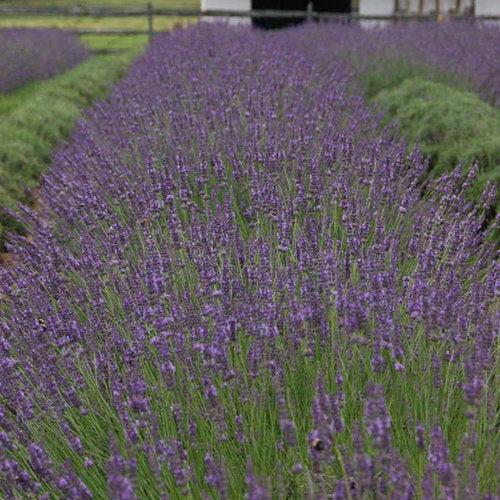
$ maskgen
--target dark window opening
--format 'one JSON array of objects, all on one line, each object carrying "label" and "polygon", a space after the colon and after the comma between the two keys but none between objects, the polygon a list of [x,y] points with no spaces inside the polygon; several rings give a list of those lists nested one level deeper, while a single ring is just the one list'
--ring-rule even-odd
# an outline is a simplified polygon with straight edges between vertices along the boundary
[{"label": "dark window opening", "polygon": [[[307,7],[307,0],[252,0],[252,10],[298,10],[305,11]],[[274,29],[283,28],[289,26],[297,25],[303,22],[303,19],[297,18],[252,18],[252,22],[254,26],[265,29]]]},{"label": "dark window opening", "polygon": [[351,0],[313,0],[313,10],[319,12],[349,13],[351,12]]},{"label": "dark window opening", "polygon": [[[252,0],[251,6],[252,10],[297,10],[306,11],[308,0]],[[352,0],[313,0],[313,10],[319,12],[350,13],[352,6],[351,4]],[[301,24],[305,19],[297,18],[252,18],[252,22],[254,26],[265,29],[276,29]]]}]

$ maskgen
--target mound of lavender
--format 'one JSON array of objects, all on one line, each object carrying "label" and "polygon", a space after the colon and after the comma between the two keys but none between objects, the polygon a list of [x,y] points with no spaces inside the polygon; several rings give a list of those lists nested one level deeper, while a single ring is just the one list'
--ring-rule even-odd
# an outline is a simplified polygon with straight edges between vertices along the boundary
[{"label": "mound of lavender", "polygon": [[[315,63],[301,45],[304,29],[267,34],[213,25],[201,25],[157,38],[110,97],[82,121],[70,144],[58,153],[43,185],[45,212],[40,216],[22,208],[23,223],[31,228],[31,238],[12,237],[11,248],[19,256],[19,267],[1,273],[0,374],[0,487],[5,498],[268,498],[493,498],[498,490],[499,441],[494,372],[498,357],[498,260],[481,227],[485,215],[464,200],[463,194],[476,172],[465,178],[458,172],[427,185],[425,199],[418,181],[426,166],[417,150],[411,154],[381,126],[355,92],[351,72],[338,62]],[[485,207],[494,193],[493,186],[482,195]]]},{"label": "mound of lavender", "polygon": [[500,34],[500,26],[453,21],[445,23],[422,22],[394,24],[367,29],[364,25],[348,25],[326,24],[318,28],[313,35],[306,27],[300,44],[307,46],[311,57],[329,61],[333,56],[342,58],[350,62],[358,75],[364,78],[373,74],[379,74],[381,79],[386,79],[390,83],[390,75],[403,78],[422,76],[475,91],[485,100],[496,106],[500,105],[500,62],[499,58]]},{"label": "mound of lavender", "polygon": [[51,77],[82,62],[88,55],[88,51],[75,36],[55,30],[41,29],[24,29],[14,28],[0,30],[0,93],[4,93],[24,85],[34,80]]}]

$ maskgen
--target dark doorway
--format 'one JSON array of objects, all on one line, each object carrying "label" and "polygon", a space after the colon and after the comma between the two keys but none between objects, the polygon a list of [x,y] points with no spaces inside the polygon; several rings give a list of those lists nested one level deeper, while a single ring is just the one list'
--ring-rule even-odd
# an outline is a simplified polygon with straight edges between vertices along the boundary
[{"label": "dark doorway", "polygon": [[349,13],[351,12],[351,0],[313,0],[313,10],[319,12]]},{"label": "dark doorway", "polygon": [[[297,10],[306,11],[309,0],[252,0],[252,10]],[[351,13],[351,4],[352,0],[313,0],[312,2],[314,11],[321,12],[346,13]],[[281,28],[301,24],[305,19],[289,18],[253,18],[252,22],[254,26],[265,29],[274,29]]]},{"label": "dark doorway", "polygon": [[[308,0],[252,0],[251,7],[252,5],[252,10],[297,10],[306,11]],[[291,18],[252,18],[252,24],[257,27],[265,29],[276,29],[299,24],[304,21],[303,19]]]}]

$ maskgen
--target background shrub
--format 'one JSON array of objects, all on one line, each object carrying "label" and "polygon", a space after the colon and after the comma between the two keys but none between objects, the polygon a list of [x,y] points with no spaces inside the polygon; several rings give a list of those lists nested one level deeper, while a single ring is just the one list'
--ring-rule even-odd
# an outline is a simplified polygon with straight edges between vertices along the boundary
[{"label": "background shrub", "polygon": [[417,141],[423,153],[430,156],[430,168],[433,175],[438,176],[451,171],[462,162],[467,172],[476,161],[480,167],[480,177],[473,185],[472,192],[477,196],[484,188],[488,179],[492,180],[498,177],[500,169],[500,116],[498,111],[487,104],[474,94],[442,84],[424,80],[420,78],[406,80],[395,88],[380,92],[374,100],[383,108],[386,123],[395,119],[411,145]]},{"label": "background shrub", "polygon": [[89,55],[88,51],[76,36],[56,30],[40,29],[28,29],[13,28],[0,30],[0,93],[5,93],[34,80],[53,76],[82,62]]}]

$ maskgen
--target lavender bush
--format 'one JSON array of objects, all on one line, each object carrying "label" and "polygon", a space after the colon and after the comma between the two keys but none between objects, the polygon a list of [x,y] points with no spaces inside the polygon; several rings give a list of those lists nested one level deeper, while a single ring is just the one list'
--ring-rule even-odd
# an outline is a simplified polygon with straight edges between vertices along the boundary
[{"label": "lavender bush", "polygon": [[[80,125],[70,144],[58,153],[43,185],[44,211],[40,217],[23,207],[20,216],[31,229],[31,237],[12,236],[11,245],[21,264],[1,274],[0,373],[0,485],[6,498],[303,498],[494,498],[498,491],[499,439],[494,374],[498,361],[498,266],[494,247],[481,230],[484,210],[465,201],[463,192],[476,174],[456,172],[428,184],[423,200],[418,180],[426,166],[417,150],[408,156],[406,145],[395,139],[357,95],[350,70],[338,61],[315,63],[302,43],[306,28],[314,37],[317,26],[266,34],[214,25],[201,25],[156,38],[106,103],[99,104]],[[492,185],[483,195],[484,206],[495,193]]]},{"label": "lavender bush", "polygon": [[0,93],[4,93],[24,85],[34,80],[51,77],[82,62],[88,55],[88,51],[75,36],[55,30],[41,29],[27,29],[13,28],[0,30]]},{"label": "lavender bush", "polygon": [[384,88],[399,84],[403,79],[418,76],[425,77],[445,83],[476,91],[482,98],[496,106],[500,105],[500,65],[498,61],[498,48],[500,44],[500,30],[498,26],[455,21],[446,23],[421,22],[390,25],[378,28],[367,29],[359,25],[334,25],[326,24],[319,27],[313,35],[305,28],[300,43],[308,47],[312,58],[320,57],[327,61],[334,55],[350,62],[359,77],[364,80],[369,94],[373,95]]}]

